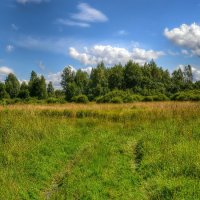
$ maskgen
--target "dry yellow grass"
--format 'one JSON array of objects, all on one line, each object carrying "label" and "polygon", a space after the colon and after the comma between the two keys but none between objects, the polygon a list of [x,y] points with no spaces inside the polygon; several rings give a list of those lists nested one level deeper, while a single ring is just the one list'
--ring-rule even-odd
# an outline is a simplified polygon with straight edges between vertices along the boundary
[{"label": "dry yellow grass", "polygon": [[11,110],[63,110],[68,110],[77,111],[81,110],[104,111],[118,111],[134,109],[138,109],[157,110],[168,110],[172,111],[179,110],[184,110],[188,112],[196,111],[200,109],[200,102],[135,102],[137,103],[119,104],[95,104],[97,103],[81,104],[70,103],[62,104],[44,104],[40,105],[26,104],[19,104],[4,106],[0,106],[0,110],[5,109],[5,108]]}]

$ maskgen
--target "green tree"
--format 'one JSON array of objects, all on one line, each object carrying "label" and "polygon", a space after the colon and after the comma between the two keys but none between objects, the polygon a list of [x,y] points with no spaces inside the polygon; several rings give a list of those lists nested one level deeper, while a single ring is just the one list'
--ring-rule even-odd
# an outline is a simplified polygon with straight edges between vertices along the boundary
[{"label": "green tree", "polygon": [[11,98],[16,98],[18,96],[20,89],[20,84],[18,80],[14,74],[10,73],[7,77],[5,81],[5,85],[7,93],[9,94]]},{"label": "green tree", "polygon": [[9,98],[9,95],[6,91],[6,89],[5,84],[0,82],[0,99],[7,98]]},{"label": "green tree", "polygon": [[125,66],[124,72],[124,76],[125,84],[127,89],[132,89],[134,90],[137,86],[137,88],[141,86],[142,76],[142,70],[138,63],[134,63],[131,61],[129,61]]},{"label": "green tree", "polygon": [[61,85],[65,94],[65,98],[67,101],[71,101],[72,97],[78,95],[80,92],[77,85],[76,86],[75,79],[75,73],[73,69],[69,66],[65,68],[64,68],[63,72],[61,76],[62,80],[61,78]]},{"label": "green tree", "polygon": [[171,81],[172,79],[172,84],[170,90],[172,94],[178,92],[182,90],[184,86],[184,75],[181,69],[179,68],[178,70],[174,70],[172,74]]},{"label": "green tree", "polygon": [[111,90],[118,89],[123,89],[124,85],[124,70],[121,64],[117,65],[114,65],[116,66],[110,68],[108,78],[109,89]]},{"label": "green tree", "polygon": [[38,84],[39,80],[39,79],[35,71],[33,71],[32,70],[30,79],[29,84],[29,88],[30,96],[33,97],[37,97],[38,95],[38,88],[39,82]]},{"label": "green tree", "polygon": [[38,93],[38,97],[39,99],[43,99],[47,98],[47,92],[46,85],[46,81],[43,75],[39,78]]},{"label": "green tree", "polygon": [[38,77],[36,73],[33,71],[32,70],[30,79],[29,84],[29,88],[30,96],[32,97],[36,97],[40,99],[45,99],[47,96],[46,81],[44,77],[45,76]]},{"label": "green tree", "polygon": [[47,90],[48,97],[54,97],[55,95],[55,93],[53,85],[51,81],[48,83]]},{"label": "green tree", "polygon": [[184,79],[185,82],[188,83],[192,83],[193,81],[192,67],[189,65],[187,66],[185,66],[184,69],[183,73]]},{"label": "green tree", "polygon": [[30,97],[29,88],[26,82],[23,81],[20,87],[20,91],[18,95],[18,97],[22,99],[26,99]]},{"label": "green tree", "polygon": [[86,94],[87,92],[89,80],[89,76],[88,73],[83,71],[79,69],[76,73],[75,77],[74,81],[75,79],[75,82],[79,89],[81,94]]},{"label": "green tree", "polygon": [[104,95],[105,94],[109,91],[108,84],[108,72],[103,62],[101,62],[101,63],[97,65],[97,67],[92,69],[91,73],[90,78],[89,88],[90,98],[93,99],[98,96]]}]

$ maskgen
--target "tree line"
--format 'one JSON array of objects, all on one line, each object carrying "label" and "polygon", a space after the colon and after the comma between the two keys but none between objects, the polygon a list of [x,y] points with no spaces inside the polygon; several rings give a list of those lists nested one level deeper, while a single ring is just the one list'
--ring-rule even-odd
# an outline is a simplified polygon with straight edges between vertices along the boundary
[{"label": "tree line", "polygon": [[124,66],[120,64],[115,65],[112,67],[106,67],[103,62],[99,63],[96,68],[93,68],[90,74],[81,70],[74,71],[70,66],[64,68],[61,77],[61,82],[62,90],[55,90],[53,86],[52,82],[47,83],[43,75],[39,77],[33,70],[31,73],[30,79],[28,83],[24,82],[20,83],[16,76],[11,73],[7,76],[5,82],[0,82],[0,99],[16,98],[25,99],[32,97],[39,99],[56,98],[60,98],[64,93],[65,101],[76,101],[77,97],[87,100],[94,101],[103,96],[114,91],[126,92],[130,94],[135,94],[143,96],[147,96],[164,95],[170,98],[174,95],[180,92],[185,91],[197,90],[200,89],[200,81],[194,81],[193,78],[192,68],[189,64],[182,69],[180,68],[175,70],[170,74],[168,70],[164,70],[162,67],[158,67],[156,63],[152,60],[151,62],[140,65],[131,61],[127,62]]}]

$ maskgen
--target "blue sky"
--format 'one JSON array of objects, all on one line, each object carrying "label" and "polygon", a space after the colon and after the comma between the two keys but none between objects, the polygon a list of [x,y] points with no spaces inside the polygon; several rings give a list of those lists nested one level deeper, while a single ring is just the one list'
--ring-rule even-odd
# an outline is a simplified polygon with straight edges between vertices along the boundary
[{"label": "blue sky", "polygon": [[197,0],[113,0],[87,0],[83,1],[69,0],[2,0],[0,7],[0,23],[1,27],[0,32],[0,78],[2,81],[9,72],[14,72],[20,80],[28,80],[30,76],[30,72],[34,70],[39,74],[44,74],[47,80],[52,80],[57,87],[59,85],[60,75],[65,66],[70,65],[77,69],[81,68],[88,70],[97,65],[102,59],[107,66],[111,66],[120,62],[124,64],[130,59],[141,64],[153,59],[162,67],[169,70],[170,72],[180,66],[191,64],[195,75],[196,79],[200,79],[200,16],[199,12],[200,8],[200,2]]}]

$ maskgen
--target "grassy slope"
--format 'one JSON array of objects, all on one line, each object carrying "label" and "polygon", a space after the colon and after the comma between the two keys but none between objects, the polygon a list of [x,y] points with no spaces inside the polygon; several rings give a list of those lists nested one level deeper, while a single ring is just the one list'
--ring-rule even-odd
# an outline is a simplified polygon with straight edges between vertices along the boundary
[{"label": "grassy slope", "polygon": [[[199,129],[200,125],[200,116],[199,118],[200,105],[196,103],[178,104],[159,103],[155,104],[134,104],[122,106],[107,105],[106,109],[97,109],[92,105],[98,113],[94,115],[98,119],[92,118],[65,118],[60,108],[53,112],[38,112],[41,108],[11,107],[0,112],[0,134],[1,138],[0,149],[0,199],[106,199],[200,199],[200,147],[199,143],[200,135]],[[91,109],[90,105],[72,109],[77,111]],[[120,120],[116,120],[118,116]]]}]

